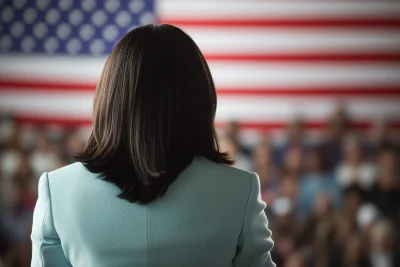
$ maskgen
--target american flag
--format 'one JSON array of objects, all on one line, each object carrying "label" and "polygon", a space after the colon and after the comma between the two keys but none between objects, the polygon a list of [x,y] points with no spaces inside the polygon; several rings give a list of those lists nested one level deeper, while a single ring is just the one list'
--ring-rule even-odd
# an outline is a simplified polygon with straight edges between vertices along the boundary
[{"label": "american flag", "polygon": [[345,104],[357,127],[365,129],[374,118],[386,118],[394,126],[400,128],[400,1],[373,1],[369,0],[349,1],[290,0],[286,1],[236,0],[97,0],[0,0],[0,111],[13,114],[22,122],[39,123],[53,123],[67,125],[90,125],[93,93],[106,57],[120,38],[126,33],[137,26],[152,23],[169,23],[180,27],[193,38],[205,55],[216,83],[219,99],[216,121],[218,125],[231,120],[237,121],[246,130],[280,129],[292,118],[303,117],[311,128],[321,128],[339,100]]}]

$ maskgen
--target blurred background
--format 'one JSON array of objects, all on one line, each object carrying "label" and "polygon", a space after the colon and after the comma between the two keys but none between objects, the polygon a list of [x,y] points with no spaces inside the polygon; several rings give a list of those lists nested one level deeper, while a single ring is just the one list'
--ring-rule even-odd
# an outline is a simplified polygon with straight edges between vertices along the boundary
[{"label": "blurred background", "polygon": [[400,1],[318,1],[204,0],[200,1],[168,0],[0,0],[0,266],[29,266],[31,219],[37,195],[37,184],[40,174],[74,162],[72,154],[82,150],[90,132],[92,97],[105,59],[116,43],[125,33],[140,25],[152,23],[169,23],[181,27],[196,41],[209,63],[218,92],[218,107],[216,120],[222,149],[230,153],[236,161],[236,167],[258,173],[261,180],[262,196],[268,205],[266,210],[275,243],[273,258],[279,267],[328,267],[332,266],[371,267],[400,267],[399,233],[400,219],[400,28]]}]

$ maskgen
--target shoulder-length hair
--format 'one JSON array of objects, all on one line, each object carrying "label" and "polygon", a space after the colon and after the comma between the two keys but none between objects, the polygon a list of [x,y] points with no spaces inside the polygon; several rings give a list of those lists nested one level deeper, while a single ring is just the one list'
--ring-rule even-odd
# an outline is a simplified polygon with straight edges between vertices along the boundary
[{"label": "shoulder-length hair", "polygon": [[93,129],[85,150],[75,158],[93,173],[99,173],[101,178],[118,186],[121,191],[118,197],[143,204],[148,203],[164,195],[168,188],[180,173],[191,163],[195,156],[202,156],[216,163],[233,164],[226,153],[220,153],[214,123],[217,104],[216,91],[209,68],[201,52],[192,39],[179,28],[169,25],[149,25],[134,29],[123,37],[110,54],[105,64],[95,93],[93,109]]}]

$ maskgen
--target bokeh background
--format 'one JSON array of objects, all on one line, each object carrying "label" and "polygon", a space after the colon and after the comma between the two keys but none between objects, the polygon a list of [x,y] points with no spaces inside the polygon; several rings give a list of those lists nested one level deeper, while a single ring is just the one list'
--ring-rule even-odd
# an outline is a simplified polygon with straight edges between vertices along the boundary
[{"label": "bokeh background", "polygon": [[30,266],[30,235],[32,214],[37,196],[37,182],[41,173],[73,163],[73,154],[82,150],[90,132],[92,99],[96,84],[107,55],[124,34],[137,26],[150,23],[169,23],[181,27],[196,41],[209,63],[218,92],[218,107],[216,120],[222,149],[230,153],[236,161],[236,167],[257,172],[261,178],[262,196],[268,205],[266,210],[275,243],[273,257],[278,266],[295,267],[324,266],[400,267],[399,233],[400,219],[400,166],[398,145],[400,137],[400,2],[364,0],[336,1],[198,0],[194,1],[176,0],[0,0],[0,266]]}]

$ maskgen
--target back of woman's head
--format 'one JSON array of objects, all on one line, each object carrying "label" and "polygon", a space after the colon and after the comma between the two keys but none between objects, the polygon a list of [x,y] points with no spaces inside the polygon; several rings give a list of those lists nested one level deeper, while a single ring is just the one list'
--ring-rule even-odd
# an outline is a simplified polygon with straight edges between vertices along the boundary
[{"label": "back of woman's head", "polygon": [[214,123],[217,102],[215,89],[211,74],[203,56],[193,40],[181,30],[171,25],[149,25],[134,29],[122,38],[111,53],[106,62],[95,94],[93,110],[93,130],[85,150],[76,159],[83,162],[89,171],[101,174],[101,178],[118,186],[121,191],[119,197],[131,202],[148,203],[163,195],[182,170],[191,163],[195,156],[202,156],[217,163],[231,164],[226,154],[219,152]]}]

